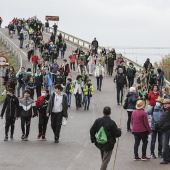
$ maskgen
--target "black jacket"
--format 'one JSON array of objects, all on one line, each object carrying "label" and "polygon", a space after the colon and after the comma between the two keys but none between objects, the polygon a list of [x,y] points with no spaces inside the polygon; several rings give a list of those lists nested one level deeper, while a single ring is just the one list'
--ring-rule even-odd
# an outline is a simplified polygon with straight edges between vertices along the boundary
[{"label": "black jacket", "polygon": [[116,69],[118,72],[119,68],[122,68],[123,70],[123,74],[125,74],[126,76],[127,72],[126,67],[121,65],[118,65]]},{"label": "black jacket", "polygon": [[42,86],[43,84],[43,75],[39,75],[35,74],[35,85],[38,86]]},{"label": "black jacket", "polygon": [[116,85],[122,87],[126,85],[127,88],[127,84],[126,75],[125,76],[122,72],[121,74],[119,73],[115,76],[114,81],[115,83],[116,81]]},{"label": "black jacket", "polygon": [[11,96],[7,95],[6,99],[5,99],[1,113],[1,116],[2,118],[6,109],[6,117],[16,117],[16,113],[18,112],[19,103],[18,99],[15,95]]},{"label": "black jacket", "polygon": [[170,108],[164,112],[160,120],[159,124],[160,128],[162,131],[166,131],[170,130]]},{"label": "black jacket", "polygon": [[136,109],[135,105],[136,107],[136,103],[138,100],[138,98],[136,94],[132,92],[129,92],[126,96],[128,101],[128,105],[127,109],[131,109],[135,110]]},{"label": "black jacket", "polygon": [[[92,126],[90,130],[91,142],[94,143],[95,143],[96,147],[100,149],[100,150],[107,151],[113,150],[114,146],[114,145],[116,142],[116,138],[121,136],[121,130],[117,127],[116,123],[112,120],[111,120],[110,116],[103,116],[103,117],[96,120]],[[96,138],[95,136],[96,134],[102,126],[103,126],[107,135],[108,142],[104,144],[99,144],[96,142]]]}]

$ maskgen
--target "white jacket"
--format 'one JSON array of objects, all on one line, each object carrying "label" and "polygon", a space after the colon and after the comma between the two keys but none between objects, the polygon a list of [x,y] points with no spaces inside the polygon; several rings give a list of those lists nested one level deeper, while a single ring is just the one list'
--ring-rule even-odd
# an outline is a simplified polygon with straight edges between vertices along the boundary
[{"label": "white jacket", "polygon": [[[95,71],[95,77],[99,77],[100,76],[99,73],[100,75],[99,70],[100,70],[98,65],[97,64]],[[102,75],[104,78],[104,68],[105,67],[101,66],[102,71]]]},{"label": "white jacket", "polygon": [[77,81],[76,79],[73,83],[74,87],[74,93],[75,95],[78,91],[78,94],[82,94],[82,86],[83,88],[82,83],[80,84],[77,83]]}]

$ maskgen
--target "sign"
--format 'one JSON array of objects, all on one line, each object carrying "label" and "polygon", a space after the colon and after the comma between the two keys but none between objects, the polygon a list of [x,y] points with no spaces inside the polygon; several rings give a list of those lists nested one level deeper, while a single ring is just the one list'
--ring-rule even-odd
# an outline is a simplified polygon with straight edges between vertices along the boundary
[{"label": "sign", "polygon": [[6,66],[6,63],[8,63],[8,60],[6,56],[0,56],[0,67],[5,66]]},{"label": "sign", "polygon": [[45,19],[49,21],[59,21],[59,16],[46,16]]}]

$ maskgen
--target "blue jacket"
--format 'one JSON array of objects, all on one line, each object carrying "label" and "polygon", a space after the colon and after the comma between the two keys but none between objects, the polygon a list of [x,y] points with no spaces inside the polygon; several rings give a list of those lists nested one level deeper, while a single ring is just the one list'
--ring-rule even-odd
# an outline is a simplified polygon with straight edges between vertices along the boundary
[{"label": "blue jacket", "polygon": [[52,84],[51,74],[47,74],[44,76],[48,78],[48,81],[47,85],[48,87],[53,85]]},{"label": "blue jacket", "polygon": [[155,130],[154,121],[159,121],[160,120],[163,113],[161,106],[159,108],[156,104],[153,111],[153,112],[151,124],[151,130]]}]

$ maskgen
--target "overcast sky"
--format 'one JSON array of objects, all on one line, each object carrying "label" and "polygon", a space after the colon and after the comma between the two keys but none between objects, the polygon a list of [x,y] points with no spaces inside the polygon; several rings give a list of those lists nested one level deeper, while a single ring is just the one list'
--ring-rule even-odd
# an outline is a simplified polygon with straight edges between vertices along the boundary
[{"label": "overcast sky", "polygon": [[[4,20],[3,26],[7,25],[8,22],[14,17],[23,17],[27,18],[31,16],[37,15],[37,17],[44,21],[45,15],[56,15],[60,16],[59,29],[73,35],[88,41],[91,41],[95,36],[101,45],[110,46],[147,46],[152,47],[159,46],[170,46],[169,39],[170,41],[170,33],[169,35],[170,27],[170,0],[47,0],[49,1],[32,0],[27,1],[19,0],[9,1],[2,1],[0,9],[0,15]],[[50,21],[50,25],[54,24]]]}]

